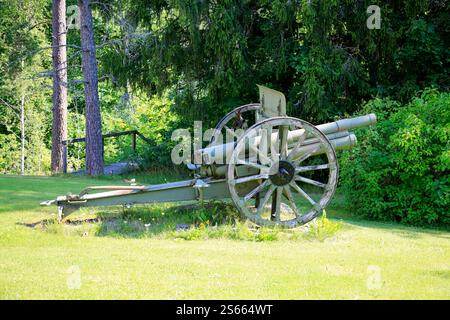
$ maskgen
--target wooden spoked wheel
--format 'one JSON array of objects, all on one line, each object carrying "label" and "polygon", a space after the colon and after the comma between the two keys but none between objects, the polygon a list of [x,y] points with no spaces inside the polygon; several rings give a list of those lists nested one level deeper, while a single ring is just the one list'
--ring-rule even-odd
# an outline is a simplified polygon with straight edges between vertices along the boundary
[{"label": "wooden spoked wheel", "polygon": [[259,225],[284,227],[291,228],[307,223],[316,217],[330,201],[335,191],[338,175],[338,168],[335,151],[331,143],[321,131],[311,124],[305,121],[289,117],[274,117],[257,123],[251,127],[240,137],[230,158],[227,175],[230,194],[237,208],[250,220]]},{"label": "wooden spoked wheel", "polygon": [[249,126],[251,126],[247,124],[251,123],[251,124],[255,122],[256,112],[261,109],[261,104],[257,103],[253,103],[238,107],[231,111],[222,118],[215,127],[209,143],[210,146],[223,144],[230,141],[225,141],[225,139],[230,138],[237,141],[240,137]]}]

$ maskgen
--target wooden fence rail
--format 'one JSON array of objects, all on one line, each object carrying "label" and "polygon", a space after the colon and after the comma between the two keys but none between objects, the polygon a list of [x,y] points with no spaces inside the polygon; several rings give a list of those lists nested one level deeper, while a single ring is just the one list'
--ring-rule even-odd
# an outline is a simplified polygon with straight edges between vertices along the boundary
[{"label": "wooden fence rail", "polygon": [[[132,149],[135,154],[136,150],[136,145],[137,137],[139,137],[147,143],[152,144],[151,140],[147,138],[137,130],[131,130],[127,131],[119,132],[114,132],[102,135],[103,139],[103,146],[105,138],[110,138],[122,136],[127,135],[132,135]],[[68,145],[76,143],[86,142],[86,138],[84,137],[82,138],[78,138],[65,140],[62,142],[63,146],[63,172],[67,174]],[[102,149],[102,158],[104,154],[104,152]]]}]

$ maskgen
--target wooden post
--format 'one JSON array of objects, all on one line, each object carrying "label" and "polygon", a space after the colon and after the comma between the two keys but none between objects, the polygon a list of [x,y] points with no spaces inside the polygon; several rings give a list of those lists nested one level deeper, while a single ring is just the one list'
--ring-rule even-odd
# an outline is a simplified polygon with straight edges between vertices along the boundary
[{"label": "wooden post", "polygon": [[133,152],[135,155],[136,151],[136,137],[137,135],[135,131],[132,134],[132,146]]}]

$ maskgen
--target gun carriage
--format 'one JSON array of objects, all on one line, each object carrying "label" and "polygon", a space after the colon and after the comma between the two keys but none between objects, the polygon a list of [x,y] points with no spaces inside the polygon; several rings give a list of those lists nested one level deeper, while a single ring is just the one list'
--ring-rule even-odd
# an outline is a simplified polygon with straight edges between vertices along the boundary
[{"label": "gun carriage", "polygon": [[[355,134],[351,130],[376,123],[376,116],[372,114],[354,118],[340,120],[315,126],[303,120],[286,116],[286,97],[280,92],[259,85],[260,102],[240,106],[224,116],[214,129],[207,147],[195,151],[193,156],[194,164],[187,164],[194,172],[194,179],[156,185],[99,186],[86,188],[77,195],[58,196],[56,200],[44,201],[41,205],[57,205],[59,219],[77,209],[84,207],[121,205],[128,206],[141,203],[200,201],[231,198],[240,213],[258,225],[287,227],[291,228],[307,223],[319,215],[331,200],[336,188],[338,177],[338,167],[336,151],[354,146],[357,142]],[[229,137],[224,144],[223,137]]]}]

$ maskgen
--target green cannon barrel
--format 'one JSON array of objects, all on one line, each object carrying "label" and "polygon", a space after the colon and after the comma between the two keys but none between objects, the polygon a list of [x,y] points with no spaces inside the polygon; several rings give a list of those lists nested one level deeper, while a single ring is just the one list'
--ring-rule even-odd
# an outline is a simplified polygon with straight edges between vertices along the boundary
[{"label": "green cannon barrel", "polygon": [[[376,114],[369,114],[367,115],[348,119],[344,119],[329,123],[318,125],[317,128],[323,133],[324,133],[331,142],[336,144],[335,148],[338,150],[353,146],[356,142],[356,138],[353,134],[348,132],[348,130],[369,126],[376,123]],[[198,150],[194,154],[194,160],[196,164],[225,164],[230,157],[235,145],[234,141],[229,143],[223,144],[213,146]],[[290,131],[288,134],[288,143],[291,144],[296,142],[304,132],[303,129]],[[304,141],[304,145],[312,145],[318,142],[311,138]],[[255,137],[254,146],[257,147],[261,138],[260,136]],[[278,138],[277,133],[272,133],[272,141],[276,141]]]},{"label": "green cannon barrel", "polygon": [[[348,133],[344,136],[338,137],[333,139],[329,139],[330,142],[336,150],[342,150],[350,148],[357,144],[357,139],[354,133]],[[206,176],[213,176],[217,178],[226,176],[227,167],[226,163],[222,165],[218,165],[210,166],[206,165],[202,166],[200,171],[201,175]],[[253,168],[244,167],[239,168],[243,170],[239,172],[239,175],[243,176],[257,173],[257,170]],[[313,143],[302,146],[299,150],[299,152],[307,153],[307,152],[316,148],[318,144],[316,143]],[[323,151],[321,148],[312,155],[317,155],[323,153]]]},{"label": "green cannon barrel", "polygon": [[347,119],[342,119],[334,122],[318,125],[317,127],[321,132],[325,134],[329,134],[341,131],[348,130],[352,130],[357,128],[370,126],[376,123],[377,119],[374,113],[366,115]]}]

